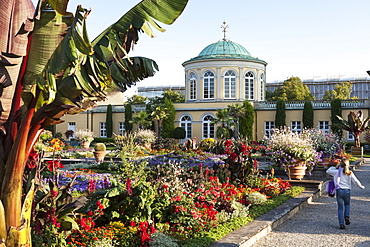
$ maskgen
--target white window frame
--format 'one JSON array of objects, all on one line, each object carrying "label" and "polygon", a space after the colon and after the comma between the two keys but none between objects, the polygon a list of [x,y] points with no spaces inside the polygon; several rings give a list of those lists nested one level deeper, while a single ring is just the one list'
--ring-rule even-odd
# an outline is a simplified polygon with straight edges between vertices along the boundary
[{"label": "white window frame", "polygon": [[300,133],[302,130],[302,122],[300,121],[291,121],[290,125],[291,129],[292,132],[296,132]]},{"label": "white window frame", "polygon": [[106,138],[107,136],[106,122],[100,122],[99,125],[99,129],[100,137]]},{"label": "white window frame", "polygon": [[214,79],[215,81],[214,73],[210,71],[208,71],[204,73],[203,80],[203,87],[204,85],[203,94],[203,98],[206,99],[213,99],[214,97]]},{"label": "white window frame", "polygon": [[224,98],[227,99],[235,99],[236,97],[236,75],[234,71],[230,70],[228,70],[224,75]]},{"label": "white window frame", "polygon": [[264,124],[264,135],[266,138],[270,138],[272,136],[275,123],[273,122],[275,121],[265,121]]},{"label": "white window frame", "polygon": [[261,90],[260,95],[260,100],[263,101],[264,99],[264,93],[265,89],[264,91],[265,86],[264,88],[265,83],[264,74],[262,73],[260,77],[260,83],[261,81],[260,88]]},{"label": "white window frame", "polygon": [[328,121],[319,121],[318,124],[318,129],[324,134],[330,134],[330,122]]},{"label": "white window frame", "polygon": [[255,76],[253,72],[252,71],[248,71],[245,75],[245,98],[248,100],[254,100],[254,86]]},{"label": "white window frame", "polygon": [[124,122],[118,122],[118,135],[124,135],[125,129],[125,127]]},{"label": "white window frame", "polygon": [[202,139],[210,138],[214,138],[215,132],[215,128],[214,124],[211,124],[211,120],[212,121],[214,117],[211,115],[207,115],[203,117],[202,122]]},{"label": "white window frame", "polygon": [[195,73],[191,73],[189,77],[190,93],[190,100],[195,100],[196,98],[196,78]]},{"label": "white window frame", "polygon": [[180,127],[184,128],[186,133],[185,138],[184,140],[192,138],[192,120],[190,116],[186,115],[184,116],[182,116],[180,120]]},{"label": "white window frame", "polygon": [[70,138],[69,136],[69,140],[73,139],[71,138],[75,138],[76,126],[76,122],[68,122],[68,130],[72,130],[73,132],[73,134]]}]

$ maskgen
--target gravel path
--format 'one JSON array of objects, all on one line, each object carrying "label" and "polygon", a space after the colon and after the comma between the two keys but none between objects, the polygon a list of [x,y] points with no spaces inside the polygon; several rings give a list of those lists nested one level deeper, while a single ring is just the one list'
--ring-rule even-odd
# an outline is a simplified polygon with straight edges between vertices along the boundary
[{"label": "gravel path", "polygon": [[364,164],[355,170],[355,174],[360,181],[365,186],[364,190],[359,189],[356,185],[352,185],[351,194],[351,225],[346,225],[346,229],[340,231],[337,216],[337,210],[336,199],[326,196],[320,197],[295,215],[288,221],[275,229],[265,237],[256,242],[252,247],[271,247],[300,246],[320,247],[329,246],[331,247],[336,246],[350,247],[354,246],[359,247],[370,247],[370,158],[366,158]]}]

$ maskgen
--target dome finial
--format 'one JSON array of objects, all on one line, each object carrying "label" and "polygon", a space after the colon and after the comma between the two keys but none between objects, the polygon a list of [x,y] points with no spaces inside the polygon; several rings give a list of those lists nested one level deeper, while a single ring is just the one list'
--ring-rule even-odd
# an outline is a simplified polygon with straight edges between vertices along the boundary
[{"label": "dome finial", "polygon": [[225,29],[229,28],[227,24],[226,26],[226,20],[225,22],[224,20],[223,25],[221,25],[221,27],[223,30],[222,31],[224,34],[223,40],[226,41],[226,34],[227,30]]}]

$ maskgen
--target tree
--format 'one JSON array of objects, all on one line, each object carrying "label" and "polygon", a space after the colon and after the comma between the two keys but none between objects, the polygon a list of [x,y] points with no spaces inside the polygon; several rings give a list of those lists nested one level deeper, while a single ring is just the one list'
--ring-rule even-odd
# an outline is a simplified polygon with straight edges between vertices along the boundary
[{"label": "tree", "polygon": [[352,99],[357,99],[358,97],[356,96],[351,98],[352,89],[352,85],[353,86],[351,82],[342,82],[342,83],[334,85],[334,90],[328,90],[324,92],[323,99],[329,101],[335,99],[345,100]]},{"label": "tree", "polygon": [[285,101],[280,99],[278,99],[276,105],[275,125],[276,129],[277,128],[281,127],[286,126],[286,112]]},{"label": "tree", "polygon": [[150,25],[159,30],[164,31],[153,19],[164,24],[172,24],[187,5],[187,0],[143,0],[91,42],[87,34],[86,20],[90,11],[78,5],[75,15],[66,12],[68,0],[52,1],[40,1],[34,15],[34,8],[30,0],[20,0],[15,3],[11,0],[1,0],[1,13],[0,24],[2,32],[0,46],[2,57],[0,69],[5,75],[2,79],[2,88],[1,103],[4,109],[0,124],[4,131],[0,137],[3,144],[0,151],[0,179],[1,183],[0,198],[0,238],[5,240],[5,246],[30,246],[31,242],[30,225],[34,186],[27,186],[28,180],[23,188],[24,171],[28,157],[36,140],[45,127],[62,122],[61,117],[67,113],[76,114],[92,107],[96,101],[104,100],[110,92],[119,91],[124,92],[128,87],[145,78],[153,76],[158,67],[154,60],[142,57],[126,57],[138,39],[139,32],[144,32],[153,37]]},{"label": "tree", "polygon": [[283,85],[276,90],[273,95],[272,100],[276,100],[280,99],[286,101],[296,101],[309,100],[313,100],[315,99],[311,92],[310,91],[306,84],[305,86],[299,77],[291,77],[283,82]]},{"label": "tree", "polygon": [[112,112],[113,114],[112,110],[112,106],[110,103],[107,107],[106,118],[106,127],[107,137],[110,138],[112,137],[113,133],[113,125]]},{"label": "tree", "polygon": [[150,122],[149,116],[146,111],[140,111],[139,113],[135,114],[130,122],[130,123],[134,124],[133,123],[137,124],[138,129],[147,129],[149,127],[151,120]]},{"label": "tree", "polygon": [[313,128],[314,126],[314,114],[313,107],[311,101],[305,101],[302,117],[303,127],[306,128]]},{"label": "tree", "polygon": [[185,102],[185,98],[183,94],[179,91],[172,91],[171,89],[162,93],[163,98],[166,99],[166,98],[170,100],[171,102],[176,103],[181,103]]},{"label": "tree", "polygon": [[216,130],[216,137],[220,139],[228,139],[232,137],[233,133],[231,126],[235,125],[234,124],[234,118],[229,115],[229,113],[228,109],[217,109],[215,114],[216,118],[211,121],[211,124],[213,124],[217,125]]},{"label": "tree", "polygon": [[165,105],[160,105],[162,106],[157,106],[155,110],[151,113],[151,117],[152,116],[154,120],[157,120],[158,126],[158,140],[161,136],[162,138],[162,124],[163,120],[167,118],[168,116],[168,109],[163,106]]},{"label": "tree", "polygon": [[162,137],[165,138],[172,138],[174,129],[175,128],[174,123],[176,114],[176,110],[172,101],[166,98],[165,99],[163,107],[166,109],[167,109],[167,117],[163,120],[162,127]]},{"label": "tree", "polygon": [[124,112],[125,118],[124,125],[126,133],[127,132],[131,132],[133,127],[132,124],[132,104],[130,103],[126,103],[124,106],[125,110],[125,114]]},{"label": "tree", "polygon": [[137,105],[146,104],[146,102],[148,99],[148,97],[146,97],[139,95],[132,95],[131,97],[127,99],[126,103],[129,103],[133,105]]},{"label": "tree", "polygon": [[342,117],[342,111],[341,100],[339,99],[332,99],[331,102],[331,130],[338,138],[338,139],[342,138],[343,133],[342,128],[338,127],[340,126],[340,122],[338,118],[336,116]]},{"label": "tree", "polygon": [[249,141],[253,140],[253,134],[254,114],[254,108],[252,104],[247,100],[243,102],[243,106],[245,110],[245,114],[240,119],[240,132],[241,136],[246,137],[247,137]]},{"label": "tree", "polygon": [[341,116],[336,116],[340,124],[340,126],[339,127],[353,134],[355,142],[354,143],[354,147],[360,147],[360,137],[361,133],[369,129],[368,124],[370,120],[370,116],[363,120],[363,113],[360,109],[357,113],[350,111],[348,115],[348,121],[344,120]]},{"label": "tree", "polygon": [[234,138],[237,140],[239,137],[239,121],[241,117],[245,114],[245,110],[243,107],[243,105],[235,104],[231,104],[233,105],[228,105],[228,106],[227,110],[228,108],[229,114],[232,118],[233,116],[234,122]]}]

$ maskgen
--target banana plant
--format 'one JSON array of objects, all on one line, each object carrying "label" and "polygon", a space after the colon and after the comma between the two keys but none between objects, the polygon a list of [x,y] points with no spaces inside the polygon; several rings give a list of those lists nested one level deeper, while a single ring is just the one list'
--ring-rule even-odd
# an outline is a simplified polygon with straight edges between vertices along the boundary
[{"label": "banana plant", "polygon": [[341,116],[336,115],[336,117],[339,121],[339,127],[353,134],[355,142],[354,143],[354,147],[360,147],[360,137],[361,133],[369,129],[369,128],[368,124],[370,120],[370,116],[363,120],[363,113],[360,109],[357,113],[350,111],[348,115],[348,121],[344,120]]},{"label": "banana plant", "polygon": [[0,246],[31,246],[30,221],[30,203],[33,199],[35,185],[27,191],[22,182],[28,156],[33,146],[43,129],[50,125],[61,123],[64,114],[76,114],[86,110],[95,105],[97,101],[105,100],[112,93],[125,91],[137,82],[154,75],[158,68],[154,60],[143,57],[129,57],[128,53],[139,38],[139,33],[143,32],[154,38],[153,28],[163,32],[164,30],[158,23],[171,24],[180,16],[189,0],[144,0],[140,2],[92,41],[88,38],[86,19],[91,12],[79,5],[74,14],[67,12],[68,0],[40,0],[35,8],[30,0],[0,0],[1,6],[0,26],[2,27],[0,38],[0,107],[1,111],[0,122]]}]

